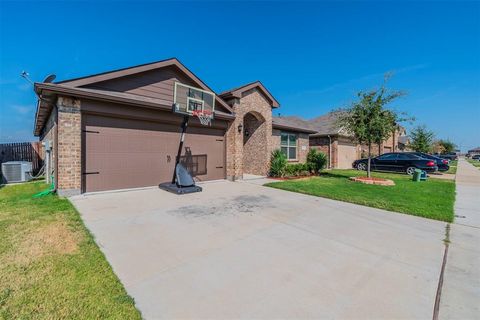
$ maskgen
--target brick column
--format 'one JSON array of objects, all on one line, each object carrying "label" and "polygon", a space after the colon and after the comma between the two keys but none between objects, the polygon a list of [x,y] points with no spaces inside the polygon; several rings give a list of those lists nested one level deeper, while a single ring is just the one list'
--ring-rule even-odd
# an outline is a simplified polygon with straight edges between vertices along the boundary
[{"label": "brick column", "polygon": [[[233,181],[243,178],[243,131],[239,133],[238,128],[239,124],[243,124],[243,115],[236,114],[235,120],[231,122],[226,134],[227,138],[227,179]],[[239,104],[239,99],[236,99],[230,103],[232,107],[235,111]]]},{"label": "brick column", "polygon": [[57,101],[58,117],[58,154],[57,191],[60,196],[69,196],[81,193],[81,123],[80,100],[66,97],[59,97]]}]

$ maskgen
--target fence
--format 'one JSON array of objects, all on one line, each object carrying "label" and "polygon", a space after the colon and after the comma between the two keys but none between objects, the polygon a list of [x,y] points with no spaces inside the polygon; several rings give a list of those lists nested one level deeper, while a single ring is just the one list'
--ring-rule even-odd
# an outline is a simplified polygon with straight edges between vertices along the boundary
[{"label": "fence", "polygon": [[1,165],[3,162],[14,161],[27,161],[32,162],[32,169],[34,174],[36,174],[43,164],[43,160],[41,156],[41,142],[23,142],[21,143],[12,143],[0,144],[0,173],[1,171]]}]

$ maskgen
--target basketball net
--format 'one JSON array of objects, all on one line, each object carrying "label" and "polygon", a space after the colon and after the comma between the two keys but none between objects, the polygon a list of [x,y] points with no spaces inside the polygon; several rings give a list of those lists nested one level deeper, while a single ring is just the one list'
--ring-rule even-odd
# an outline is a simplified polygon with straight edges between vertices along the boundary
[{"label": "basketball net", "polygon": [[207,110],[194,110],[192,113],[192,115],[197,117],[202,125],[207,126],[207,125],[210,126],[213,118],[213,115],[211,111]]}]

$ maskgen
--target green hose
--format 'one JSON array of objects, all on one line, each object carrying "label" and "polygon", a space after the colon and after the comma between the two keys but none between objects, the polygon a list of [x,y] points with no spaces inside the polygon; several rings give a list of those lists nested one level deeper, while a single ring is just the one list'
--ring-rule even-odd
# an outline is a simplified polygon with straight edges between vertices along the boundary
[{"label": "green hose", "polygon": [[33,198],[37,198],[45,196],[49,194],[54,193],[55,189],[55,184],[53,174],[51,177],[51,181],[52,181],[50,185],[49,189],[42,191],[32,196]]}]

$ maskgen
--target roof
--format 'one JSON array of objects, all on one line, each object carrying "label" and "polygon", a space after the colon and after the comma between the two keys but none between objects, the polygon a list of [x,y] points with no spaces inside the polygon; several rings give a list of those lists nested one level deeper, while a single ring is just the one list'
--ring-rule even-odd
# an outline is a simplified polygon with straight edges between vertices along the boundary
[{"label": "roof", "polygon": [[[147,71],[170,66],[174,66],[192,80],[199,88],[213,92],[213,90],[187,68],[176,58],[172,58],[164,60],[106,72],[78,78],[52,83],[34,83],[35,91],[40,97],[46,92],[54,95],[59,93],[75,95],[97,99],[114,101],[121,103],[127,103],[135,105],[148,107],[155,106],[160,108],[165,107],[165,101],[160,99],[156,99],[128,93],[94,89],[82,87],[90,84],[135,74]],[[37,105],[37,111],[35,116],[34,135],[40,135],[51,109],[53,101],[49,103],[42,97]],[[216,103],[220,104],[223,108],[229,111],[232,115],[229,117],[227,113],[218,112],[218,115],[225,118],[233,118],[233,110],[222,98],[216,95]],[[170,104],[167,108],[171,108]]]},{"label": "roof", "polygon": [[312,135],[314,136],[340,135],[341,135],[343,130],[339,127],[337,123],[339,112],[334,111],[310,120],[309,121],[314,129],[315,127],[316,133]]},{"label": "roof", "polygon": [[310,122],[299,117],[293,116],[277,116],[272,118],[272,126],[279,129],[290,130],[301,132],[310,133],[315,133],[317,132],[313,127]]},{"label": "roof", "polygon": [[470,153],[475,152],[480,152],[480,147],[475,148],[467,151]]},{"label": "roof", "polygon": [[256,81],[249,83],[236,88],[231,89],[223,92],[218,95],[224,99],[237,98],[241,98],[243,93],[252,89],[256,88],[262,92],[264,96],[268,99],[272,107],[275,108],[279,107],[280,105],[279,103],[268,90],[260,81]]}]

